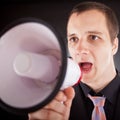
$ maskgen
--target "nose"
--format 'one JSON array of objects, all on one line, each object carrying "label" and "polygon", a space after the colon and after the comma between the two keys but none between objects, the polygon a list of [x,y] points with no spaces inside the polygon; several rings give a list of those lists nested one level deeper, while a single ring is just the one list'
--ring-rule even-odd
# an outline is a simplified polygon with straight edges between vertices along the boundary
[{"label": "nose", "polygon": [[81,40],[76,44],[75,48],[76,54],[88,54],[89,52],[88,46],[87,42],[86,42],[82,40]]}]

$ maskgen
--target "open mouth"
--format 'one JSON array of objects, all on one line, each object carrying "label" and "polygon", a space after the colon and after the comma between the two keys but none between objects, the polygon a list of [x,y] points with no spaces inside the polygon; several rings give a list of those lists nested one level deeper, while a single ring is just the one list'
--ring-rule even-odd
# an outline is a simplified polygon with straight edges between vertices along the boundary
[{"label": "open mouth", "polygon": [[81,62],[83,63],[79,63],[80,68],[82,73],[87,73],[91,71],[92,67],[93,64],[89,62]]}]

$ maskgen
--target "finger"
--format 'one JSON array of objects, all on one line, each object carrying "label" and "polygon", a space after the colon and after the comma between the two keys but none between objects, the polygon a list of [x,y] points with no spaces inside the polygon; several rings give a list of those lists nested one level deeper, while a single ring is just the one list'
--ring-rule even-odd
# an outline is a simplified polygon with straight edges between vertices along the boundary
[{"label": "finger", "polygon": [[40,110],[39,110],[35,112],[29,113],[28,116],[29,120],[44,119],[48,118],[47,117],[46,113],[47,114],[46,110],[42,109]]},{"label": "finger", "polygon": [[58,112],[60,114],[64,114],[66,111],[66,106],[60,101],[55,100],[57,99],[53,99],[53,100],[43,108],[48,109]]},{"label": "finger", "polygon": [[67,99],[67,98],[63,91],[59,91],[55,98],[57,101],[61,102],[62,101],[66,101]]},{"label": "finger", "polygon": [[72,103],[72,101],[75,95],[75,92],[73,88],[71,87],[70,87],[66,89],[65,88],[64,92],[67,98],[67,99],[64,103],[66,106],[70,108]]},{"label": "finger", "polygon": [[74,91],[73,87],[68,87],[68,88],[64,90],[64,92],[67,97],[67,99],[73,99],[75,95],[75,91]]},{"label": "finger", "polygon": [[60,114],[56,114],[56,112],[51,110],[43,109],[40,110],[36,112],[32,113],[30,113],[28,114],[29,120],[49,120],[47,119],[52,120],[63,120],[63,116]]}]

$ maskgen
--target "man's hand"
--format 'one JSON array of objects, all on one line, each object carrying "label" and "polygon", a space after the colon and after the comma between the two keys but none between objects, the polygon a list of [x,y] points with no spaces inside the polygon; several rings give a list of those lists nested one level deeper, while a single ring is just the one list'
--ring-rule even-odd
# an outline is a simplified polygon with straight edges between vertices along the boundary
[{"label": "man's hand", "polygon": [[71,107],[72,101],[75,95],[74,89],[71,87],[68,88],[63,91],[59,91],[59,92],[55,98],[47,105],[43,108],[35,112],[31,113],[28,114],[29,120],[68,120],[69,118],[70,111]]}]

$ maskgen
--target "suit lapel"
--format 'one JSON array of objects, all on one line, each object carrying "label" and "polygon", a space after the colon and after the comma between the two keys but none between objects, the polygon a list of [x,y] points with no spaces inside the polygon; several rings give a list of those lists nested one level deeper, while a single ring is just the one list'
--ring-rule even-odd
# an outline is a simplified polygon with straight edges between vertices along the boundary
[{"label": "suit lapel", "polygon": [[71,113],[70,120],[79,120],[77,119],[82,120],[88,120],[88,116],[85,108],[85,101],[83,101],[84,99],[83,98],[84,96],[82,90],[79,90],[82,88],[78,85],[74,87],[75,89],[76,96],[75,97],[73,101],[73,103],[71,109]]}]

